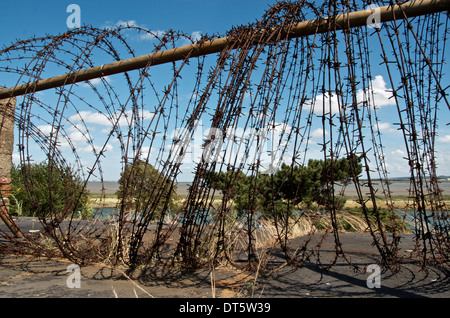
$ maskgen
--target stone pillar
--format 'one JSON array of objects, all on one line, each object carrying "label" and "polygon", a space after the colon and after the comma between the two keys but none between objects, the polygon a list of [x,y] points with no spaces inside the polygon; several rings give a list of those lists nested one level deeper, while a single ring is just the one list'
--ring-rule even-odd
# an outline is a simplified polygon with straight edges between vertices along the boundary
[{"label": "stone pillar", "polygon": [[7,99],[0,100],[0,218],[8,227],[13,234],[17,237],[23,237],[22,233],[9,215],[9,199],[11,188],[11,179],[12,157],[14,142],[14,117],[16,101],[16,98],[9,98]]}]

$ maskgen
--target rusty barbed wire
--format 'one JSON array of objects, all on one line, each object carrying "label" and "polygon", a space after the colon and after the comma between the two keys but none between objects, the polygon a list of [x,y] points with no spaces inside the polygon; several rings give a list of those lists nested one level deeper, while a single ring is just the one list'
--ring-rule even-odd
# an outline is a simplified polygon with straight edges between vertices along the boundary
[{"label": "rusty barbed wire", "polygon": [[[14,151],[20,179],[30,200],[30,208],[42,227],[41,231],[24,232],[24,239],[15,239],[7,229],[0,230],[0,250],[66,258],[77,263],[102,262],[127,265],[131,267],[161,263],[195,268],[225,262],[241,267],[243,254],[246,266],[253,269],[270,266],[273,251],[281,251],[286,263],[298,265],[315,257],[320,264],[321,245],[330,234],[334,240],[335,257],[323,263],[324,268],[332,266],[341,258],[352,264],[341,241],[343,217],[342,206],[347,188],[354,188],[364,224],[360,230],[370,233],[382,263],[395,272],[403,259],[398,253],[403,224],[397,219],[412,216],[416,247],[415,255],[425,267],[428,263],[448,264],[449,236],[448,208],[439,186],[435,147],[440,109],[449,108],[444,68],[448,33],[448,15],[441,13],[383,23],[376,27],[337,28],[334,20],[329,18],[327,32],[295,39],[289,39],[289,31],[295,23],[366,9],[370,5],[391,5],[386,1],[326,1],[320,6],[307,1],[289,2],[277,2],[258,22],[230,29],[226,47],[215,57],[191,57],[192,52],[181,61],[169,63],[162,71],[151,67],[77,84],[69,84],[41,93],[30,88],[25,95],[18,97],[13,115],[17,144]],[[154,52],[177,47],[181,43],[205,42],[219,36],[204,36],[199,40],[179,32],[169,31],[162,36],[133,25],[102,29],[84,27],[59,35],[22,40],[0,50],[0,72],[2,79],[18,85],[46,78],[48,74],[71,72],[135,56],[132,34],[153,39]],[[379,112],[379,93],[396,109],[398,130],[403,134],[405,161],[410,167],[410,192],[406,209],[402,211],[394,205]],[[313,157],[322,158],[324,172],[321,179],[322,204],[314,208],[299,201],[304,185],[299,181],[291,187],[292,196],[278,200],[294,174],[303,181],[307,172],[295,169],[306,166]],[[113,212],[106,212],[107,197],[105,174],[111,170],[120,171],[121,182]],[[88,184],[93,180],[100,182],[103,188],[88,216],[84,216]],[[174,199],[181,176],[188,171],[187,165],[192,169],[192,181],[185,197]],[[339,158],[346,158],[351,178],[346,181],[339,177],[335,166]],[[32,167],[44,160],[44,179],[33,174]],[[288,174],[280,182],[276,174],[284,162]],[[382,73],[391,89],[375,87]],[[222,171],[226,176],[220,188],[214,175]],[[243,206],[232,191],[247,195]],[[240,174],[247,176],[248,184],[243,189]],[[7,188],[0,196],[5,201],[11,194]],[[103,124],[101,136],[94,124]],[[205,126],[210,134],[197,134]],[[304,238],[301,243],[293,238],[300,235]],[[7,117],[6,108],[2,108],[3,119]]]}]

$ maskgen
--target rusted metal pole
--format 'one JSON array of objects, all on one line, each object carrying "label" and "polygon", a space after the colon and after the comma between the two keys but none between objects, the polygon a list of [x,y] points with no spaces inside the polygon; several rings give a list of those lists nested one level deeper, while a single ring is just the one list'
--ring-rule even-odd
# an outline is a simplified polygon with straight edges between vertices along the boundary
[{"label": "rusted metal pole", "polygon": [[[231,36],[217,39],[180,47],[111,63],[41,80],[34,82],[0,90],[0,99],[22,95],[28,92],[39,91],[85,81],[106,76],[143,68],[149,65],[152,66],[182,60],[189,56],[191,58],[221,52],[229,42],[235,41]],[[450,10],[450,0],[414,0],[400,5],[386,6],[377,8],[376,12],[369,10],[364,10],[342,14],[335,16],[300,22],[289,28],[290,31],[286,34],[287,38],[297,38],[325,32],[329,31],[329,21],[333,19],[333,30],[339,30],[367,25],[369,17],[376,14],[380,23],[397,20],[413,17]]]}]

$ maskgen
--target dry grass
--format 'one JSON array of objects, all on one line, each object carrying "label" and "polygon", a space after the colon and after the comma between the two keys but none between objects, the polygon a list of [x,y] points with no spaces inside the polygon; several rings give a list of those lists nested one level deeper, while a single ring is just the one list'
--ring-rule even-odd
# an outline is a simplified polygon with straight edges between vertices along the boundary
[{"label": "dry grass", "polygon": [[105,197],[91,197],[88,202],[89,206],[97,208],[117,207],[120,202],[120,201],[117,197],[107,196]]},{"label": "dry grass", "polygon": [[[406,196],[396,196],[398,197],[393,197],[391,202],[386,202],[386,200],[376,200],[376,203],[379,208],[386,209],[392,208],[401,210],[406,209],[411,207],[413,203],[412,199],[411,199]],[[354,208],[358,208],[362,205],[358,203],[356,199],[350,198],[352,199],[347,199],[343,209],[347,208],[351,209]],[[450,200],[444,199],[443,202],[446,206],[450,206]],[[373,207],[372,201],[368,201],[366,204],[369,209]]]}]

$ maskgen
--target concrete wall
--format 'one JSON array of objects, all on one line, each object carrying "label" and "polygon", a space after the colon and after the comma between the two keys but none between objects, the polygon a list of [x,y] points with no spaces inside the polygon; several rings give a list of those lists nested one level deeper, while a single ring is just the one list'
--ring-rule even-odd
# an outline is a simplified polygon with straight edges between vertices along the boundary
[{"label": "concrete wall", "polygon": [[10,178],[10,173],[12,162],[12,156],[14,144],[14,116],[15,110],[16,98],[10,98],[6,99],[0,100],[0,178]]},{"label": "concrete wall", "polygon": [[10,98],[6,99],[0,100],[0,218],[8,227],[16,237],[23,237],[22,233],[16,225],[9,215],[9,201],[8,196],[10,196],[11,186],[10,187],[11,179],[12,156],[14,144],[14,116],[15,112],[16,98]]}]

